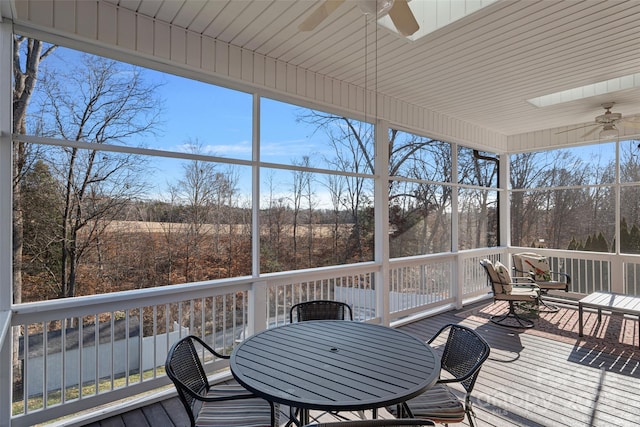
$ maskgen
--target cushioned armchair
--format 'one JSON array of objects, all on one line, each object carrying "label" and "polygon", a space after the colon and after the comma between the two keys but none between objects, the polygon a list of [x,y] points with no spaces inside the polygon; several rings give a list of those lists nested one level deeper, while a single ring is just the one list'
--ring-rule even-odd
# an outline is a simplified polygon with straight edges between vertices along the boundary
[{"label": "cushioned armchair", "polygon": [[[512,255],[514,266],[514,276],[519,277],[526,277],[531,279],[540,287],[542,296],[547,294],[549,290],[562,290],[567,292],[571,283],[571,278],[569,274],[560,272],[551,271],[547,257],[536,253],[529,253],[525,252]],[[558,311],[558,307],[547,303],[541,300],[543,306],[549,311]]]},{"label": "cushioned armchair", "polygon": [[495,315],[490,318],[491,322],[502,326],[516,328],[530,328],[534,326],[534,322],[529,319],[524,318],[516,313],[515,306],[515,302],[530,302],[535,304],[536,306],[540,304],[540,288],[529,278],[520,278],[523,280],[516,280],[512,279],[507,268],[497,260],[495,266],[489,259],[484,259],[480,263],[485,270],[489,282],[494,296],[494,301],[507,301],[509,306],[508,312],[503,315]]},{"label": "cushioned armchair", "polygon": [[192,426],[214,426],[237,427],[278,426],[276,409],[274,404],[256,396],[238,384],[230,384],[210,385],[200,358],[229,358],[229,356],[221,355],[199,338],[195,336],[187,336],[174,343],[168,354],[165,366],[167,375],[173,382],[178,392],[180,399],[188,413]]}]

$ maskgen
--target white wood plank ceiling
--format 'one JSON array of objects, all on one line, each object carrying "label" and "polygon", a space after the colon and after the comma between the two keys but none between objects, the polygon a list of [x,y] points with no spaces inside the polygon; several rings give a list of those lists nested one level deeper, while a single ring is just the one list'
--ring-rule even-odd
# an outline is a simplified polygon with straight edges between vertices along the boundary
[{"label": "white wood plank ceiling", "polygon": [[[640,0],[598,0],[523,0],[515,1],[501,0],[415,41],[411,42],[367,19],[355,0],[348,0],[311,32],[300,32],[297,26],[323,1],[265,0],[101,0],[174,25],[334,78],[370,88],[413,104],[463,120],[506,135],[516,135],[533,131],[592,122],[594,117],[603,113],[601,103],[615,101],[614,111],[627,116],[640,114],[640,86],[542,108],[528,104],[527,99],[640,72]],[[439,2],[439,7],[451,7],[452,0],[412,0]],[[481,0],[453,0],[461,3]]]}]

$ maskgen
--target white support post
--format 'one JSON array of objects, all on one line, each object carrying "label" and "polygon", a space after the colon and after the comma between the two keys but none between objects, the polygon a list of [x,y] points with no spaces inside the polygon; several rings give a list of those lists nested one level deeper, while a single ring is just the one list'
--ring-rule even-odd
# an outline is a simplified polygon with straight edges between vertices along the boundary
[{"label": "white support post", "polygon": [[[13,43],[12,26],[9,21],[0,22],[0,314],[10,314],[13,300],[12,279],[12,145],[12,47]],[[7,427],[11,424],[12,362],[12,353],[11,315],[0,315],[0,333],[4,337],[0,342],[0,378],[4,378],[0,383],[0,426]]]},{"label": "white support post", "polygon": [[375,234],[375,262],[380,265],[380,270],[376,277],[376,314],[381,317],[381,323],[388,326],[390,322],[390,305],[389,296],[390,292],[389,235],[389,172],[389,154],[388,121],[376,120],[374,136],[375,140],[375,165],[374,196]]},{"label": "white support post", "polygon": [[616,142],[616,153],[615,162],[616,166],[615,187],[615,231],[614,229],[615,242],[614,255],[611,260],[610,276],[611,284],[611,291],[618,293],[629,293],[629,288],[626,284],[625,264],[621,255],[621,236],[620,232],[621,220],[621,192],[620,161],[620,142],[618,138]]},{"label": "white support post", "polygon": [[[462,279],[464,276],[462,272],[463,265],[460,260],[459,249],[459,201],[460,187],[454,184],[452,188],[451,209],[451,249],[452,253],[457,254],[455,260],[455,268],[452,268],[451,286],[455,305],[457,309],[461,309],[463,305],[462,302],[462,297],[464,293]],[[452,184],[458,183],[458,144],[451,144],[452,173],[451,180]]]},{"label": "white support post", "polygon": [[247,333],[245,337],[246,338],[264,330],[267,328],[267,283],[263,281],[258,282],[254,282],[251,289],[248,294],[248,306]]},{"label": "white support post", "polygon": [[260,223],[259,219],[260,209],[260,169],[259,165],[260,157],[260,96],[254,93],[252,108],[253,123],[252,132],[252,226],[252,273],[253,277],[258,277],[260,272]]},{"label": "white support post", "polygon": [[499,186],[498,190],[500,202],[499,207],[499,216],[500,220],[498,225],[500,233],[500,240],[497,245],[504,247],[511,247],[510,227],[511,223],[510,210],[510,195],[508,189],[510,172],[509,155],[505,153],[499,155]]}]

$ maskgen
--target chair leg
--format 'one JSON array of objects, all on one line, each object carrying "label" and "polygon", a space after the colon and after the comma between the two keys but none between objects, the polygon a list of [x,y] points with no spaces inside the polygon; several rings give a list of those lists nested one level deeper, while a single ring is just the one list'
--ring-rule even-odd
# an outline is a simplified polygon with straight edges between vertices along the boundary
[{"label": "chair leg", "polygon": [[302,425],[297,421],[300,411],[298,408],[290,407],[289,407],[289,419],[285,425],[285,427],[298,426]]},{"label": "chair leg", "polygon": [[475,427],[475,422],[474,424],[472,415],[475,416],[475,415],[472,410],[467,412],[467,417],[469,422],[469,426],[471,427]]},{"label": "chair leg", "polygon": [[[552,304],[545,302],[543,298],[539,298],[539,307],[538,312],[549,313],[554,313],[559,311],[559,307],[553,304]],[[543,308],[545,309],[541,308],[540,307],[545,307]]]},{"label": "chair leg", "polygon": [[475,412],[474,412],[471,400],[469,396],[467,396],[467,400],[465,406],[465,411],[469,422],[469,426],[471,427],[475,427],[475,424],[473,420],[475,417]]},{"label": "chair leg", "polygon": [[[524,318],[518,315],[515,311],[514,301],[508,301],[509,305],[509,310],[506,314],[502,315],[496,315],[490,317],[490,321],[500,326],[514,328],[532,328],[534,325],[533,321]],[[513,319],[517,324],[510,324],[508,319]]]}]

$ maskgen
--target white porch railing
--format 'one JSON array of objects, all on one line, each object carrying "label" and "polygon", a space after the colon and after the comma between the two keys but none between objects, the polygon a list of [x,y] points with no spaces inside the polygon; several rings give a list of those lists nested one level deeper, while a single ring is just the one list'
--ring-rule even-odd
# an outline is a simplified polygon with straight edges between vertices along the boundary
[{"label": "white porch railing", "polygon": [[[610,253],[565,251],[546,249],[535,249],[534,251],[548,257],[551,265],[551,270],[566,273],[571,276],[571,285],[568,292],[579,294],[588,294],[598,291],[607,291],[632,295],[640,295],[640,255],[618,255]],[[531,252],[531,248],[510,248],[509,253]]]},{"label": "white porch railing", "polygon": [[[227,355],[236,342],[257,331],[288,322],[289,308],[297,302],[316,299],[334,299],[348,302],[353,308],[355,318],[360,321],[389,323],[425,311],[449,306],[461,307],[466,300],[490,296],[485,274],[478,263],[483,257],[509,264],[511,253],[520,252],[520,248],[493,248],[394,260],[390,260],[386,274],[380,264],[368,263],[266,275],[259,278],[239,278],[19,305],[12,311],[11,330],[21,335],[18,365],[24,376],[14,394],[12,408],[0,408],[0,421],[0,425],[26,426],[51,420],[170,384],[164,373],[164,357],[175,340],[189,333],[202,337]],[[640,256],[616,257],[610,254],[543,250],[539,252],[549,257],[554,270],[565,271],[572,275],[572,292],[585,294],[598,290],[609,290],[637,294],[640,287]],[[211,361],[210,370],[227,368],[225,361]],[[388,313],[380,313],[380,307],[389,307]],[[9,331],[4,340],[12,339]]]},{"label": "white porch railing", "polygon": [[[11,413],[11,426],[29,426],[128,397],[169,384],[164,372],[164,362],[168,350],[174,341],[190,333],[201,336],[222,352],[228,354],[246,327],[248,294],[252,285],[249,280],[231,280],[226,283],[200,283],[18,305],[11,319],[12,331],[20,334],[18,369],[22,371],[22,380],[13,379],[19,386],[14,388],[12,408],[1,408],[3,413]],[[221,360],[210,363],[212,369],[220,369],[226,366]]]}]

